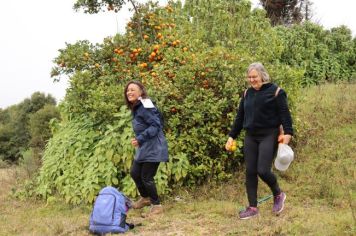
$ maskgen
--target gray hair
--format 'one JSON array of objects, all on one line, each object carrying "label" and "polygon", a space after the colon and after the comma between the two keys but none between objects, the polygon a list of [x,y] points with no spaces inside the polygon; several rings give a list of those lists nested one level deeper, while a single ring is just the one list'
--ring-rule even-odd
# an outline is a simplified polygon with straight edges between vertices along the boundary
[{"label": "gray hair", "polygon": [[261,78],[263,83],[266,83],[270,81],[270,77],[267,71],[263,65],[263,64],[259,62],[255,62],[255,63],[250,64],[247,70],[247,74],[252,70],[256,70],[258,74],[259,74]]}]

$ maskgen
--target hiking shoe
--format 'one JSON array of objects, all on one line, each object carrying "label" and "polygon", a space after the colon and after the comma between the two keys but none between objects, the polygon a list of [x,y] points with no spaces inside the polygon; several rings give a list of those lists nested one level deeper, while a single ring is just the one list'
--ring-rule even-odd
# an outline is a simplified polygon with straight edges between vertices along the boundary
[{"label": "hiking shoe", "polygon": [[271,210],[275,213],[279,213],[283,211],[284,207],[284,203],[286,198],[286,194],[283,192],[282,191],[279,195],[275,196],[274,197],[274,201],[273,210]]},{"label": "hiking shoe", "polygon": [[150,215],[154,215],[163,213],[163,208],[161,204],[157,205],[152,205],[149,213]]},{"label": "hiking shoe", "polygon": [[141,197],[137,202],[132,203],[132,208],[135,209],[140,209],[146,206],[150,206],[151,205],[151,201],[150,198],[145,198]]},{"label": "hiking shoe", "polygon": [[242,219],[247,219],[257,216],[259,212],[257,207],[248,207],[244,210],[239,212],[239,218]]},{"label": "hiking shoe", "polygon": [[163,213],[163,209],[162,205],[158,204],[160,205],[152,205],[149,212],[141,214],[141,215],[143,218],[156,216]]}]

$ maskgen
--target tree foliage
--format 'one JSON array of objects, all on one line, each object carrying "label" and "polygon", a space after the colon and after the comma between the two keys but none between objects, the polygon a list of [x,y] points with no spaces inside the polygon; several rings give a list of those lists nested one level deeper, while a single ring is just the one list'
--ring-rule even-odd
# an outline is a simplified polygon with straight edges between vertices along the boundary
[{"label": "tree foliage", "polygon": [[85,13],[93,14],[97,13],[101,11],[105,11],[105,10],[118,12],[126,2],[131,1],[131,0],[82,0],[77,0],[75,3],[73,8],[76,10],[83,9]]},{"label": "tree foliage", "polygon": [[60,120],[60,114],[58,109],[55,105],[51,104],[45,104],[42,109],[39,110],[35,113],[29,115],[28,129],[29,129],[30,134],[31,138],[29,142],[29,146],[32,148],[35,148],[40,150],[44,150],[47,141],[52,137],[52,133],[50,129],[50,125],[49,125],[52,119],[55,119]]},{"label": "tree foliage", "polygon": [[[30,129],[29,125],[30,117],[34,115],[44,107],[47,105],[55,106],[56,102],[53,96],[38,92],[34,92],[31,96],[20,103],[0,111],[0,156],[2,160],[13,162],[17,162],[20,157],[22,152],[28,149],[30,145],[31,135]],[[37,132],[46,132],[46,129],[41,129]],[[41,126],[48,125],[48,121],[47,123],[42,123]]]},{"label": "tree foliage", "polygon": [[[244,0],[229,1],[221,0],[186,0],[184,7],[180,1],[171,1],[165,8],[151,2],[137,6],[135,13],[126,27],[126,33],[105,38],[102,43],[94,45],[87,41],[80,41],[65,46],[54,60],[55,64],[51,74],[57,81],[62,75],[69,76],[70,87],[61,106],[62,122],[52,122],[53,137],[49,142],[44,154],[44,161],[33,193],[46,197],[59,195],[71,203],[92,202],[96,194],[103,186],[110,185],[118,187],[132,197],[138,193],[129,175],[134,150],[129,141],[133,135],[130,122],[131,116],[125,106],[123,92],[125,84],[132,79],[139,80],[146,85],[149,94],[163,113],[165,124],[165,131],[169,146],[170,162],[160,165],[156,178],[158,189],[161,194],[167,194],[177,186],[186,185],[190,186],[212,180],[224,180],[237,170],[242,160],[241,149],[233,153],[226,153],[224,146],[242,92],[246,86],[245,77],[247,65],[258,60],[266,66],[273,80],[287,91],[293,115],[301,84],[320,83],[330,74],[337,80],[354,73],[354,41],[347,37],[347,30],[326,31],[314,24],[308,23],[293,27],[272,27],[263,9],[251,10],[251,2]],[[326,63],[332,57],[336,63],[330,63],[326,73],[319,73],[314,65]],[[342,70],[350,72],[333,76],[339,67],[329,67],[347,61]],[[318,43],[326,35],[325,43]],[[242,147],[242,137],[237,141]],[[348,55],[345,50],[351,50]]]},{"label": "tree foliage", "polygon": [[330,30],[325,30],[320,26],[306,21],[305,23],[291,27],[285,27],[281,26],[276,29],[280,36],[284,40],[285,48],[282,54],[281,58],[283,62],[294,67],[300,67],[305,69],[305,71],[302,82],[303,85],[312,85],[325,82],[326,81],[349,81],[355,79],[356,63],[356,53],[354,41],[352,38],[351,32],[347,27],[343,26],[337,27]]},{"label": "tree foliage", "polygon": [[[58,193],[71,203],[90,202],[102,186],[111,185],[119,187],[128,195],[136,196],[136,188],[129,175],[129,170],[133,156],[133,149],[129,141],[132,135],[129,112],[124,105],[123,89],[128,80],[137,79],[145,84],[151,97],[156,103],[164,115],[166,136],[169,144],[170,163],[160,165],[156,178],[158,189],[161,194],[168,193],[177,186],[198,184],[213,179],[224,180],[241,164],[241,151],[227,154],[223,147],[239,101],[239,93],[245,89],[245,70],[250,63],[258,60],[264,63],[277,83],[281,84],[289,93],[290,97],[296,96],[302,71],[280,64],[278,60],[283,50],[282,42],[269,23],[262,10],[251,11],[250,1],[215,1],[187,1],[184,6],[179,2],[171,2],[168,6],[160,7],[156,2],[138,6],[137,11],[128,24],[124,35],[105,38],[101,44],[94,45],[87,41],[79,41],[74,44],[68,44],[54,60],[56,64],[52,71],[53,78],[58,79],[63,75],[69,75],[70,86],[61,107],[64,121],[53,126],[56,131],[44,154],[44,162],[38,180],[37,194],[47,197]],[[277,72],[284,70],[283,76]]]},{"label": "tree foliage", "polygon": [[271,24],[275,26],[276,25],[289,25],[299,23],[304,19],[309,20],[312,14],[310,9],[311,3],[307,0],[259,0],[264,9],[266,10],[268,18],[271,20]]}]

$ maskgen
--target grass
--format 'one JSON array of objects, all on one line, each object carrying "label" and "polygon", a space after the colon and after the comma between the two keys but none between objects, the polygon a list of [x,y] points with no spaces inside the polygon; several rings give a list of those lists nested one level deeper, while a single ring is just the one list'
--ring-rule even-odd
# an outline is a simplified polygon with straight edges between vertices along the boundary
[{"label": "grass", "polygon": [[[356,145],[356,85],[325,85],[306,89],[305,93],[298,106],[298,134],[293,143],[296,154],[296,159],[285,173],[276,172],[282,188],[287,194],[286,207],[282,214],[278,216],[271,214],[272,200],[260,204],[260,217],[243,221],[238,219],[237,213],[240,208],[246,205],[246,198],[244,186],[244,177],[243,173],[237,173],[228,181],[224,183],[210,183],[193,190],[179,189],[171,196],[164,199],[165,211],[163,215],[148,219],[139,216],[148,209],[138,210],[130,210],[128,218],[129,223],[142,224],[125,235],[312,235],[356,235],[355,211],[356,183],[355,155]],[[90,207],[84,206],[74,207],[58,202],[49,203],[33,200],[20,201],[11,197],[11,189],[18,184],[18,180],[24,177],[16,167],[0,169],[0,223],[0,235],[88,235],[88,220],[90,213]],[[259,196],[262,197],[270,194],[265,184],[260,181]]]}]

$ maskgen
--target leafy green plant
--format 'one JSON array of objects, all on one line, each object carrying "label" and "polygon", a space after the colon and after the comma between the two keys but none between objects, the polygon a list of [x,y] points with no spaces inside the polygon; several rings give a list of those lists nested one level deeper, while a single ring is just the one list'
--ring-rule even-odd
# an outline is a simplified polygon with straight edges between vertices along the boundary
[{"label": "leafy green plant", "polygon": [[285,46],[281,56],[281,62],[295,67],[299,67],[305,70],[302,81],[302,85],[307,86],[323,83],[327,81],[331,82],[347,80],[348,81],[353,80],[352,76],[355,71],[355,62],[356,54],[354,41],[350,30],[345,26],[336,27],[330,30],[324,30],[323,27],[307,21],[305,23],[288,28],[281,26],[277,27],[276,29],[280,37],[284,42]]},{"label": "leafy green plant", "polygon": [[57,79],[64,75],[69,76],[70,85],[64,102],[60,104],[63,119],[60,123],[52,122],[54,134],[47,146],[36,190],[38,194],[46,198],[58,194],[71,203],[92,202],[96,194],[103,186],[110,185],[117,186],[130,196],[137,196],[137,191],[129,175],[129,171],[134,153],[129,141],[133,135],[130,125],[130,115],[125,107],[123,92],[125,84],[132,79],[140,80],[146,85],[149,94],[162,112],[165,120],[165,132],[169,145],[170,162],[160,165],[156,178],[158,189],[161,194],[170,193],[175,186],[200,184],[212,180],[225,180],[240,166],[242,154],[240,150],[233,153],[227,153],[224,148],[228,132],[233,121],[240,96],[246,87],[245,76],[247,66],[254,61],[262,61],[270,72],[274,80],[287,91],[293,108],[293,101],[298,95],[304,68],[298,68],[280,63],[279,59],[284,49],[282,41],[275,30],[271,27],[262,10],[251,11],[251,4],[247,1],[186,1],[184,6],[178,1],[163,7],[151,2],[140,6],[127,27],[127,33],[105,38],[101,44],[92,45],[89,41],[80,41],[74,44],[67,44],[65,49],[61,49],[58,57],[54,59],[55,65],[51,74]]},{"label": "leafy green plant", "polygon": [[40,159],[39,158],[36,154],[33,149],[31,149],[24,151],[22,154],[22,156],[19,161],[19,165],[26,173],[28,178],[33,177],[33,175],[37,172],[41,165]]}]

